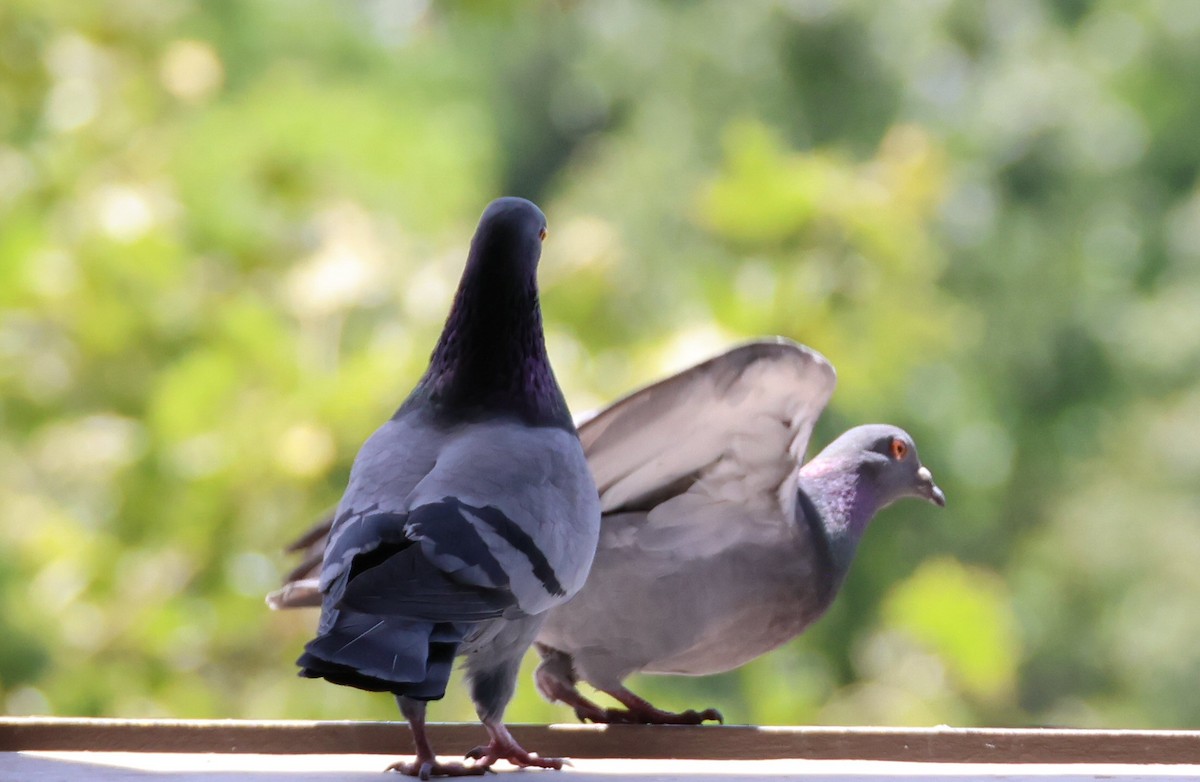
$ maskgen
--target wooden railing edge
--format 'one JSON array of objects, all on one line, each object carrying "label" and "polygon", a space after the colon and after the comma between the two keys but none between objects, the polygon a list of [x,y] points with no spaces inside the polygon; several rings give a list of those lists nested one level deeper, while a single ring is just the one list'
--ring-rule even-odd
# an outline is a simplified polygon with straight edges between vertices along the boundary
[{"label": "wooden railing edge", "polygon": [[[779,727],[729,726],[527,725],[510,725],[519,742],[545,755],[581,758],[800,759],[850,759],[925,762],[990,763],[1029,763],[1200,764],[1200,731],[971,728]],[[411,751],[410,736],[404,723],[382,722],[208,720],[142,720],[35,717],[0,717],[0,751],[89,751],[298,754],[370,754],[403,755]],[[445,754],[460,753],[482,742],[485,733],[477,723],[433,723],[428,728],[433,745]]]}]

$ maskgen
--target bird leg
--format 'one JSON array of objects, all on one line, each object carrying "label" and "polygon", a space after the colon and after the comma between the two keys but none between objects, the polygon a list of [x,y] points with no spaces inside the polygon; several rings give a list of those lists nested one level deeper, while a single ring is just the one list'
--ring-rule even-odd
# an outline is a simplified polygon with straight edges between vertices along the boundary
[{"label": "bird leg", "polygon": [[398,761],[388,766],[386,770],[417,777],[423,780],[428,780],[433,776],[456,776],[479,775],[486,773],[486,767],[477,765],[469,766],[458,762],[444,763],[438,761],[429,741],[425,729],[426,702],[397,695],[396,700],[412,731],[415,749],[415,758],[411,761]]},{"label": "bird leg", "polygon": [[576,688],[573,671],[561,665],[562,655],[556,657],[551,650],[543,650],[544,657],[543,662],[535,671],[535,682],[541,694],[551,702],[561,702],[571,707],[580,721],[601,724],[671,724],[696,725],[708,720],[723,722],[723,717],[717,710],[709,708],[701,712],[690,710],[680,713],[668,712],[658,709],[644,699],[623,687],[601,690],[625,705],[626,709],[604,708],[583,696]]},{"label": "bird leg", "polygon": [[466,757],[478,761],[471,769],[480,769],[479,773],[490,768],[496,761],[502,759],[516,766],[523,768],[529,767],[546,768],[560,770],[566,761],[561,758],[542,758],[523,749],[517,742],[502,722],[497,719],[484,718],[483,723],[491,738],[489,744],[477,747],[466,753]]},{"label": "bird leg", "polygon": [[608,711],[582,695],[572,683],[551,672],[549,666],[541,665],[535,672],[535,683],[540,693],[550,702],[560,702],[572,708],[579,722],[606,723],[610,721],[606,717]]},{"label": "bird leg", "polygon": [[701,711],[691,710],[676,713],[661,710],[624,687],[601,690],[622,703],[626,709],[605,709],[602,720],[591,718],[593,722],[624,724],[693,725],[698,725],[707,720],[711,720],[723,723],[723,717],[720,712],[712,708]]}]

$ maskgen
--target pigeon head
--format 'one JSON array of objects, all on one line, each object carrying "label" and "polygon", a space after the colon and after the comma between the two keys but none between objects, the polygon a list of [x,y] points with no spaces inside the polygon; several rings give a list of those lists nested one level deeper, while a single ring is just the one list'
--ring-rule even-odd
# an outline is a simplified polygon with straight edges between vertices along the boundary
[{"label": "pigeon head", "polygon": [[931,472],[921,464],[914,442],[909,434],[895,426],[874,424],[855,427],[842,434],[799,470],[797,512],[825,544],[836,583],[846,574],[855,554],[858,542],[876,513],[896,500],[906,497],[920,498],[944,508],[945,496],[933,479]]},{"label": "pigeon head", "polygon": [[876,424],[855,427],[844,433],[823,450],[810,464],[815,469],[822,466],[840,468],[858,476],[858,484],[875,502],[875,511],[880,510],[898,499],[909,497],[924,499],[941,507],[945,506],[945,495],[934,481],[930,470],[922,465],[912,438],[907,432],[895,426]]},{"label": "pigeon head", "polygon": [[542,243],[547,234],[545,216],[535,204],[522,198],[508,197],[495,200],[483,212],[469,250],[467,262],[449,315],[425,376],[401,412],[418,399],[429,404],[441,415],[455,421],[512,415],[530,425],[545,425],[573,429],[567,405],[551,369],[545,347],[536,276]]},{"label": "pigeon head", "polygon": [[473,240],[464,279],[472,270],[471,265],[477,266],[476,273],[509,276],[514,274],[534,276],[541,251],[541,245],[547,234],[547,221],[539,207],[527,200],[515,197],[505,197],[492,201],[483,212]]}]

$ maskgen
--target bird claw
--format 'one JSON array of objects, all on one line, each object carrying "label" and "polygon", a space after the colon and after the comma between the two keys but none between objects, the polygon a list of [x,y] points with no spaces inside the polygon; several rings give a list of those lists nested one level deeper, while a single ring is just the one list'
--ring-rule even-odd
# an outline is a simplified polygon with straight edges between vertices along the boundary
[{"label": "bird claw", "polygon": [[560,758],[543,758],[534,753],[527,752],[519,747],[502,746],[494,744],[477,746],[466,753],[464,758],[478,761],[471,768],[490,770],[492,765],[499,760],[504,760],[513,765],[522,768],[545,768],[557,770],[561,770],[564,765],[572,765],[568,759]]},{"label": "bird claw", "polygon": [[418,757],[412,761],[398,761],[389,765],[384,771],[394,771],[409,776],[417,777],[422,780],[428,780],[436,775],[445,777],[482,775],[488,771],[487,767],[476,765],[469,766],[464,764],[455,762],[447,763],[440,762],[435,759]]},{"label": "bird claw", "polygon": [[678,713],[659,710],[623,709],[611,708],[604,710],[602,719],[597,719],[592,715],[588,715],[594,722],[612,724],[680,725],[699,725],[707,721],[715,721],[724,725],[723,715],[713,707],[700,711],[691,709]]},{"label": "bird claw", "polygon": [[582,705],[574,707],[574,712],[577,719],[583,723],[589,722],[598,723],[604,723],[609,721],[609,714],[614,709],[604,709],[589,702],[585,705],[587,706]]}]

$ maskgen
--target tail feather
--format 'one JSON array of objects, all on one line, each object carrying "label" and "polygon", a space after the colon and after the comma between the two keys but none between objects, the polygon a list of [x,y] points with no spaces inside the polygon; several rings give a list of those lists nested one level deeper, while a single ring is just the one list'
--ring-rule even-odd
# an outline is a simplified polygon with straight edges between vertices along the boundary
[{"label": "tail feather", "polygon": [[279,610],[303,607],[321,607],[323,597],[319,590],[317,578],[288,581],[284,586],[268,594],[266,598],[267,605],[273,610]]},{"label": "tail feather", "polygon": [[321,633],[307,645],[297,663],[301,668],[300,676],[311,678],[324,678],[332,682],[371,691],[384,691],[424,700],[441,699],[449,679],[454,656],[469,627],[452,623],[433,623],[336,610],[332,622],[324,622]]},{"label": "tail feather", "polygon": [[404,694],[411,698],[422,700],[434,700],[442,698],[453,668],[453,662],[458,650],[459,643],[432,642],[430,646],[425,681],[420,684],[406,688]]}]

